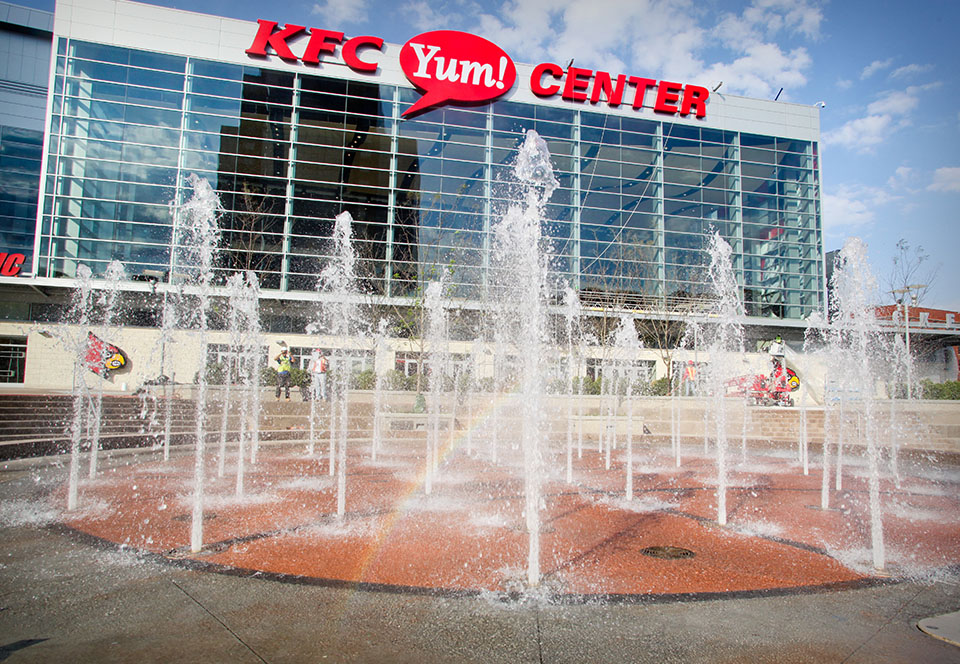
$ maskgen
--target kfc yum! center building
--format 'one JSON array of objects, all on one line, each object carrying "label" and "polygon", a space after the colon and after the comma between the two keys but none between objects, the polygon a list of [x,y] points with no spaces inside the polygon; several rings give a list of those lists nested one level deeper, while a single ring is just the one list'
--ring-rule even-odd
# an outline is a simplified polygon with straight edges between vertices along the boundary
[{"label": "kfc yum! center building", "polygon": [[552,275],[576,288],[588,312],[626,311],[640,317],[690,310],[709,289],[706,247],[714,230],[729,242],[746,313],[759,336],[795,326],[824,305],[818,145],[820,109],[810,106],[727,95],[712,81],[669,81],[648,72],[606,72],[567,62],[522,63],[482,36],[438,30],[413,36],[404,44],[386,44],[378,35],[350,35],[320,19],[273,15],[268,5],[254,23],[117,0],[59,0],[56,7],[39,211],[33,255],[27,257],[20,283],[52,301],[65,302],[83,264],[98,277],[114,259],[123,262],[127,276],[121,286],[130,303],[124,335],[143,334],[127,343],[144,354],[157,325],[146,295],[174,288],[189,266],[178,263],[176,216],[170,203],[191,197],[190,173],[206,179],[218,193],[223,207],[218,271],[221,277],[239,270],[254,270],[260,281],[266,337],[310,347],[305,328],[315,317],[317,275],[332,255],[333,217],[350,211],[363,289],[371,298],[400,307],[417,299],[423,285],[444,269],[449,292],[467,309],[484,300],[491,266],[492,229],[507,200],[512,159],[530,128],[546,139],[559,185],[547,205],[544,224]]}]

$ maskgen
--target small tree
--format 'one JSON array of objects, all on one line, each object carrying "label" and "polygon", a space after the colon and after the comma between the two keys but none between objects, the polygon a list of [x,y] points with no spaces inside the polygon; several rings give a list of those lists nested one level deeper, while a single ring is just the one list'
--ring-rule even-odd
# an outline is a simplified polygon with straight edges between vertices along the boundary
[{"label": "small tree", "polygon": [[413,378],[415,391],[418,395],[422,392],[423,362],[425,355],[425,337],[427,321],[426,310],[424,304],[425,284],[418,284],[412,292],[410,301],[407,306],[395,305],[390,306],[390,321],[397,336],[410,340],[414,347],[417,358],[417,371]]},{"label": "small tree", "polygon": [[640,337],[645,347],[655,349],[659,355],[666,368],[667,385],[673,385],[673,359],[687,331],[686,318],[691,314],[691,304],[685,304],[669,310],[664,306],[648,312],[645,317],[637,319],[636,323]]},{"label": "small tree", "polygon": [[254,271],[262,283],[271,283],[280,271],[280,253],[283,234],[283,215],[277,213],[278,199],[264,194],[263,188],[244,181],[239,191],[220,194],[232,200],[231,209],[224,213],[221,223],[223,230],[221,236],[221,265],[231,272]]},{"label": "small tree", "polygon": [[676,293],[647,293],[644,289],[659,283],[656,250],[651,241],[632,236],[626,231],[621,230],[608,258],[612,258],[609,273],[587,285],[580,297],[600,312],[590,321],[590,327],[605,352],[608,338],[619,324],[619,313],[630,310],[640,315],[635,318],[636,329],[644,347],[655,349],[666,367],[668,381],[672,384],[673,359],[686,333],[687,327],[686,320],[696,311],[704,306],[707,297]]},{"label": "small tree", "polygon": [[891,268],[885,279],[886,295],[891,297],[895,303],[900,301],[905,297],[910,297],[910,306],[919,306],[936,279],[940,267],[929,264],[930,257],[921,246],[912,247],[908,241],[902,238],[896,243],[896,251],[892,259]]},{"label": "small tree", "polygon": [[382,308],[386,314],[393,333],[399,337],[408,339],[413,345],[417,360],[417,372],[411,379],[415,380],[414,389],[419,396],[423,388],[424,362],[426,356],[427,310],[425,306],[426,285],[444,272],[448,274],[454,270],[455,264],[452,260],[447,266],[430,266],[425,271],[424,278],[416,283],[415,287],[407,293],[408,301],[402,305],[392,301]]}]

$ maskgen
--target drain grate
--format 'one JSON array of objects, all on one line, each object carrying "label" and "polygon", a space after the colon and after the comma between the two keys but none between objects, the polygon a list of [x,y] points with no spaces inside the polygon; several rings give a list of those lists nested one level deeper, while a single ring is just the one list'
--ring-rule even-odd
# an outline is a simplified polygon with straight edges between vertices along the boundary
[{"label": "drain grate", "polygon": [[[171,518],[172,521],[183,522],[192,521],[192,513],[187,513],[185,514],[178,515]],[[205,522],[212,519],[214,519],[218,516],[214,513],[204,513],[202,520]]]},{"label": "drain grate", "polygon": [[688,549],[674,546],[651,546],[641,550],[642,554],[651,557],[665,559],[678,559],[694,557],[694,552]]}]

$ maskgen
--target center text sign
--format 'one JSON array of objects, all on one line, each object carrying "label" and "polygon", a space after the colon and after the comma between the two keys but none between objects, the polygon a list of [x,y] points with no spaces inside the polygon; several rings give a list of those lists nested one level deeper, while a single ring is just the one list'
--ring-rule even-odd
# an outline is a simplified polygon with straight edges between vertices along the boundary
[{"label": "center text sign", "polygon": [[423,96],[402,114],[406,116],[451,101],[470,104],[488,102],[510,90],[516,79],[516,68],[511,58],[497,45],[479,36],[457,31],[441,30],[421,34],[409,40],[402,48],[399,55],[399,63],[408,80],[423,92]]},{"label": "center text sign", "polygon": [[[402,114],[405,118],[448,103],[471,106],[493,101],[511,90],[517,79],[516,66],[507,53],[493,42],[473,34],[449,30],[424,32],[412,38],[401,48],[398,58],[400,67],[408,80],[421,92],[422,97]],[[610,72],[573,67],[572,62],[565,68],[553,62],[540,63],[533,68],[528,83],[529,89],[535,96],[545,99],[559,96],[563,102],[595,106],[602,102],[613,109],[628,103],[636,112],[648,108],[655,113],[705,119],[710,91],[704,87],[623,74],[612,76]],[[379,76],[384,39],[373,36],[361,36],[345,39],[343,32],[287,24],[282,27],[276,22],[260,19],[252,44],[245,52],[250,56],[264,59],[275,55],[286,62],[318,67],[335,63],[345,65],[356,73]]]}]

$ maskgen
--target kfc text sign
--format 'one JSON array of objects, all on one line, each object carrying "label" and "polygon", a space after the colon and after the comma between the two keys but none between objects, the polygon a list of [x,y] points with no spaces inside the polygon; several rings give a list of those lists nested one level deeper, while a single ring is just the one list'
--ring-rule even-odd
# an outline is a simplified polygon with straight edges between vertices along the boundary
[{"label": "kfc text sign", "polygon": [[[277,22],[259,19],[258,24],[258,31],[251,46],[245,52],[249,55],[267,57],[268,45],[276,55],[285,61],[294,62],[299,60],[306,64],[319,65],[323,53],[335,56],[337,47],[342,43],[340,56],[345,64],[355,71],[370,73],[377,71],[377,62],[360,58],[358,54],[359,49],[369,47],[380,51],[383,45],[383,39],[370,36],[358,36],[344,42],[344,33],[313,28],[308,33],[305,27],[289,24],[278,30]],[[287,41],[309,33],[309,40],[301,56],[295,55]]]},{"label": "kfc text sign", "polygon": [[458,31],[441,30],[421,34],[409,40],[400,51],[399,60],[401,68],[409,81],[424,92],[422,98],[404,112],[405,116],[451,101],[471,104],[490,101],[502,95],[512,87],[516,79],[516,68],[510,57],[497,45],[481,37]]},{"label": "kfc text sign", "polygon": [[[509,55],[494,43],[473,34],[448,30],[437,30],[420,34],[408,41],[399,51],[399,65],[406,77],[424,95],[402,114],[407,117],[449,102],[465,105],[475,105],[494,100],[511,90],[517,78],[516,67]],[[541,98],[559,97],[563,102],[596,105],[603,103],[613,109],[628,103],[636,112],[647,107],[660,114],[705,117],[710,91],[703,87],[621,74],[614,76],[607,72],[574,67],[571,62],[566,69],[555,63],[541,63],[534,67],[528,83],[530,92]],[[277,22],[260,19],[252,45],[245,51],[248,55],[265,58],[274,55],[287,62],[318,66],[325,59],[342,63],[357,73],[377,75],[383,53],[383,38],[362,35],[345,40],[344,33],[289,24],[281,27]]]}]

